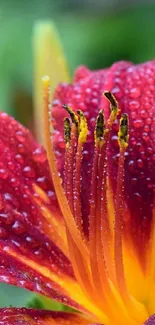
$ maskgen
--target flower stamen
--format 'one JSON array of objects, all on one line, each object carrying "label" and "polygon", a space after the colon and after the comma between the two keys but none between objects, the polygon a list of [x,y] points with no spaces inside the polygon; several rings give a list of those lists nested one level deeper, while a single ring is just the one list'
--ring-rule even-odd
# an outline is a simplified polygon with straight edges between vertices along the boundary
[{"label": "flower stamen", "polygon": [[128,133],[128,118],[127,114],[122,114],[120,121],[120,125],[118,135],[118,141],[120,148],[120,153],[118,169],[117,182],[116,196],[115,201],[115,217],[114,240],[114,246],[115,266],[118,289],[124,302],[133,318],[134,319],[139,322],[144,316],[144,320],[148,316],[145,307],[130,295],[127,286],[125,276],[123,260],[122,247],[123,223],[123,204],[124,200],[123,199],[124,167],[125,155],[125,151],[128,145],[129,134]]},{"label": "flower stamen", "polygon": [[74,213],[74,209],[73,192],[73,170],[75,162],[74,156],[75,158],[76,143],[76,139],[77,129],[75,124],[73,122],[72,125],[70,129],[70,141],[67,142],[66,145],[65,159],[64,176],[64,186],[66,195],[72,214]]},{"label": "flower stamen", "polygon": [[86,246],[82,240],[80,234],[79,230],[77,229],[75,221],[72,214],[65,195],[58,172],[56,164],[56,160],[53,147],[50,136],[50,130],[49,109],[49,89],[50,81],[48,76],[43,78],[44,92],[44,130],[46,147],[48,160],[52,179],[59,204],[65,220],[66,225],[69,231],[80,250],[83,255],[84,255],[85,259],[88,258],[88,251]]},{"label": "flower stamen", "polygon": [[123,259],[122,254],[122,233],[123,223],[122,219],[123,209],[123,193],[124,171],[125,150],[127,146],[128,128],[128,122],[127,117],[124,113],[125,116],[122,116],[120,120],[120,126],[118,134],[118,140],[120,147],[120,154],[118,167],[117,184],[115,203],[115,217],[114,238],[114,247],[115,263],[116,277],[118,286],[122,296],[126,296],[126,291],[127,291],[124,273]]},{"label": "flower stamen", "polygon": [[[104,121],[103,111],[99,111],[95,133],[95,141],[94,160],[92,172],[92,185],[90,205],[90,218],[89,247],[83,233],[83,220],[81,200],[81,172],[83,153],[83,146],[86,141],[88,131],[86,119],[80,110],[77,115],[66,104],[64,107],[71,117],[72,126],[67,118],[65,121],[65,140],[66,144],[65,181],[65,195],[61,180],[57,169],[55,156],[53,146],[50,139],[50,122],[48,117],[49,95],[49,80],[45,79],[44,86],[45,135],[47,152],[52,179],[57,197],[64,219],[66,226],[66,232],[70,256],[71,261],[75,276],[85,296],[101,310],[104,316],[106,314],[114,321],[119,319],[117,309],[121,310],[123,317],[123,323],[135,325],[140,321],[147,318],[147,314],[145,308],[129,294],[125,278],[122,251],[122,236],[123,190],[125,150],[127,146],[128,138],[128,122],[127,117],[124,113],[120,121],[119,139],[120,151],[120,159],[118,171],[117,186],[115,209],[115,220],[114,239],[110,225],[109,213],[107,205],[107,189],[108,185],[107,168],[107,146],[109,142],[112,125],[116,118],[118,113],[118,106],[113,95],[106,91],[107,97],[111,104],[111,113],[106,125]],[[116,306],[111,310],[111,303]]]},{"label": "flower stamen", "polygon": [[81,167],[83,155],[82,156],[83,146],[86,141],[88,132],[88,128],[86,119],[84,115],[81,111],[76,112],[78,113],[80,119],[79,124],[79,132],[77,149],[75,167],[75,172],[74,179],[75,177],[74,188],[74,213],[76,222],[79,229],[83,237],[84,237],[83,232],[83,223],[81,207],[81,200],[80,196],[81,192]]},{"label": "flower stamen", "polygon": [[[63,189],[60,177],[57,170],[55,154],[54,153],[53,144],[50,138],[50,121],[48,116],[49,104],[49,86],[50,82],[48,77],[43,78],[44,90],[44,106],[45,140],[47,153],[51,175],[57,197],[59,204],[61,210],[63,215],[66,226],[66,231],[68,242],[69,249],[70,253],[70,257],[75,274],[80,285],[86,295],[91,295],[92,291],[91,290],[92,287],[90,270],[89,265],[89,252],[87,246],[83,240],[79,230],[77,226],[66,196]],[[77,115],[72,115],[73,120]],[[73,122],[75,121],[75,125],[77,125],[76,118]]]},{"label": "flower stamen", "polygon": [[109,91],[104,91],[104,93],[103,93],[106,98],[110,103],[110,115],[107,123],[107,127],[110,131],[111,129],[111,128],[113,124],[113,123],[116,119],[119,112],[118,103],[116,99],[113,94]]}]

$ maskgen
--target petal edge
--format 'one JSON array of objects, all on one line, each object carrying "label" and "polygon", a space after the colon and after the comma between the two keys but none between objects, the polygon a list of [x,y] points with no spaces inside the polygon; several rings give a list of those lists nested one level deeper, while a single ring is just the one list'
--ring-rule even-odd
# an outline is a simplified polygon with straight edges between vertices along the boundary
[{"label": "petal edge", "polygon": [[53,325],[57,325],[55,324],[64,325],[68,325],[72,324],[77,325],[87,325],[90,321],[85,318],[84,318],[80,315],[72,313],[56,312],[41,310],[34,309],[18,308],[5,308],[0,310],[0,325]]}]

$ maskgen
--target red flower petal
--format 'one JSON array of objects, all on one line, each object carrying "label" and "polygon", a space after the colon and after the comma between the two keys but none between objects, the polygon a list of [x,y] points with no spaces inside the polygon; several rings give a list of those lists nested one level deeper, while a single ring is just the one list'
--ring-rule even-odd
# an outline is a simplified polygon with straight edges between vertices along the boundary
[{"label": "red flower petal", "polygon": [[[87,220],[89,213],[88,201],[90,188],[90,173],[94,146],[93,141],[94,127],[97,114],[100,108],[104,108],[106,118],[109,114],[109,103],[103,98],[102,94],[104,90],[112,91],[118,100],[121,111],[129,114],[129,120],[130,136],[128,149],[126,154],[125,173],[125,198],[130,211],[129,223],[127,229],[130,229],[130,234],[136,244],[138,250],[142,250],[146,244],[150,234],[152,215],[153,193],[155,182],[155,166],[154,162],[155,156],[155,140],[154,131],[155,125],[154,121],[155,101],[155,83],[154,79],[155,67],[155,60],[144,64],[136,65],[126,62],[119,62],[115,64],[110,68],[106,70],[95,72],[90,72],[86,67],[82,67],[75,73],[75,81],[73,85],[62,84],[58,86],[55,95],[53,105],[53,119],[55,130],[55,143],[60,170],[63,168],[63,154],[64,150],[62,136],[63,122],[60,126],[60,116],[64,117],[67,113],[62,110],[62,104],[69,104],[74,110],[81,109],[84,111],[87,118],[90,132],[87,143],[84,148],[82,175],[82,197],[84,197],[83,207],[84,223],[88,224]],[[110,146],[110,157],[109,161],[110,165],[110,180],[113,188],[115,191],[119,148],[117,139],[118,125],[117,119],[114,124]]]},{"label": "red flower petal", "polygon": [[89,320],[84,318],[80,315],[76,314],[46,311],[41,310],[27,309],[23,308],[21,309],[8,308],[4,309],[0,309],[0,324],[3,325],[49,325],[57,325],[55,324],[63,325],[67,325],[71,324],[78,325],[88,325],[89,321]]},{"label": "red flower petal", "polygon": [[[0,195],[0,201],[1,203],[0,210],[3,215],[3,205],[7,211],[8,215],[10,210],[16,211],[22,215],[24,219],[47,235],[51,239],[57,243],[58,239],[60,242],[59,247],[63,248],[64,239],[56,238],[55,233],[54,225],[61,228],[62,237],[65,237],[65,230],[63,222],[56,198],[54,193],[47,160],[45,150],[35,142],[30,132],[18,123],[12,118],[8,116],[4,113],[0,113]],[[16,220],[11,220],[11,217],[2,215],[1,220],[9,224],[13,227],[13,231],[17,234],[22,232],[22,224],[12,222]],[[43,218],[44,210],[40,211],[40,206],[35,204],[35,200],[39,199],[38,195],[41,196],[41,202],[44,208],[48,208],[50,216],[48,219],[47,213]],[[52,224],[53,215],[57,216],[57,225],[54,220]],[[34,184],[37,185],[37,192],[35,187],[34,189]],[[0,233],[3,233],[2,228]],[[51,222],[53,227],[51,229]]]},{"label": "red flower petal", "polygon": [[68,251],[66,242],[64,225],[55,196],[49,172],[49,168],[44,150],[38,146],[29,132],[12,118],[3,113],[0,113],[0,258],[0,280],[9,283],[29,289],[54,298],[77,309],[83,310],[86,305],[91,312],[92,306],[82,292],[74,277],[72,267],[70,262],[63,252],[67,255]]}]

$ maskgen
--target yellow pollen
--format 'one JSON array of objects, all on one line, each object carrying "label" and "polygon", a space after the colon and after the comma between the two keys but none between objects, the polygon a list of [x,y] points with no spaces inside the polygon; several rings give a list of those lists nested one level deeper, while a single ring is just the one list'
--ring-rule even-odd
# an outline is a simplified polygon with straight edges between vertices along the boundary
[{"label": "yellow pollen", "polygon": [[79,122],[78,117],[71,108],[67,105],[63,105],[63,107],[69,114],[71,118],[73,124],[74,123],[78,129]]},{"label": "yellow pollen", "polygon": [[103,146],[103,145],[105,141],[104,142],[105,133],[107,132],[105,124],[104,113],[103,115],[103,110],[101,110],[98,115],[97,117],[95,130],[94,134],[95,140],[95,145],[98,146],[99,144],[100,148]]},{"label": "yellow pollen", "polygon": [[104,91],[104,93],[103,93],[106,98],[110,103],[110,107],[111,113],[109,119],[110,124],[113,123],[116,119],[119,112],[118,103],[116,99],[113,94],[109,91]]},{"label": "yellow pollen", "polygon": [[78,140],[80,144],[81,142],[81,144],[86,142],[88,133],[88,127],[86,118],[83,113],[83,112],[79,110],[80,111],[77,111],[78,114],[80,118],[79,125],[79,136]]},{"label": "yellow pollen", "polygon": [[67,149],[68,148],[70,143],[71,137],[71,129],[70,120],[67,118],[65,118],[64,121],[64,138],[66,145]]},{"label": "yellow pollen", "polygon": [[120,125],[118,135],[118,140],[120,147],[126,149],[128,145],[129,134],[128,129],[128,118],[127,114],[123,113],[125,114],[122,114],[120,121]]}]

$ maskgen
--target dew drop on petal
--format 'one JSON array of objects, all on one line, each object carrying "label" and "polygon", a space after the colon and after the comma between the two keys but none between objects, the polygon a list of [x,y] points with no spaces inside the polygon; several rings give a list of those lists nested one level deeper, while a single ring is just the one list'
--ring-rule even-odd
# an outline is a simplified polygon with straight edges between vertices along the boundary
[{"label": "dew drop on petal", "polygon": [[114,135],[115,136],[112,136],[111,140],[113,145],[118,148],[119,147],[118,140],[118,136]]},{"label": "dew drop on petal", "polygon": [[5,213],[0,213],[0,222],[1,222],[6,225],[11,225],[13,221],[13,217],[9,214]]},{"label": "dew drop on petal", "polygon": [[139,128],[143,126],[143,121],[141,119],[137,119],[133,121],[133,124],[135,128]]},{"label": "dew drop on petal", "polygon": [[8,164],[9,169],[12,171],[14,171],[15,167],[15,164],[11,161],[9,161]]},{"label": "dew drop on petal", "polygon": [[34,150],[32,154],[33,159],[34,161],[42,163],[46,161],[47,157],[46,159],[46,154],[44,150],[40,148],[38,148]]},{"label": "dew drop on petal", "polygon": [[12,229],[15,234],[19,235],[23,234],[26,230],[25,227],[20,221],[16,220],[14,224],[12,225]]},{"label": "dew drop on petal", "polygon": [[20,153],[24,153],[25,150],[23,144],[21,142],[18,146],[18,152]]},{"label": "dew drop on petal", "polygon": [[19,131],[16,131],[16,135],[15,135],[17,140],[22,143],[26,142],[25,141],[25,137],[24,134],[21,130],[17,130]]},{"label": "dew drop on petal", "polygon": [[10,180],[11,185],[14,187],[18,187],[20,182],[18,181],[20,180],[15,177],[12,177]]},{"label": "dew drop on petal", "polygon": [[45,176],[37,178],[37,180],[36,180],[39,185],[40,186],[44,189],[48,188],[47,187],[47,180]]},{"label": "dew drop on petal", "polygon": [[139,168],[143,168],[144,166],[142,159],[138,159],[137,162],[138,169]]},{"label": "dew drop on petal", "polygon": [[135,167],[135,162],[132,160],[130,160],[128,164],[128,167],[131,172],[134,171]]},{"label": "dew drop on petal", "polygon": [[41,248],[38,248],[40,249],[36,249],[34,252],[34,255],[40,259],[42,259],[44,257],[43,252]]},{"label": "dew drop on petal", "polygon": [[34,178],[36,175],[35,170],[30,166],[26,166],[25,168],[24,166],[23,172],[26,177],[30,178]]},{"label": "dew drop on petal", "polygon": [[26,239],[26,243],[28,243],[31,248],[35,248],[39,246],[39,244],[35,239],[30,236],[27,236]]},{"label": "dew drop on petal", "polygon": [[139,195],[141,194],[137,192],[133,194],[135,195],[134,196],[136,200],[140,202],[142,199],[141,195]]},{"label": "dew drop on petal", "polygon": [[23,164],[24,163],[24,159],[22,155],[21,154],[17,154],[16,153],[15,158],[20,164]]},{"label": "dew drop on petal", "polygon": [[132,110],[137,109],[135,110],[139,109],[140,103],[138,101],[134,100],[133,100],[129,102],[129,108]]},{"label": "dew drop on petal", "polygon": [[130,91],[130,97],[132,98],[136,98],[140,97],[141,93],[141,91],[139,87],[134,87],[136,88],[132,88]]},{"label": "dew drop on petal", "polygon": [[7,179],[9,175],[8,174],[7,170],[6,169],[2,169],[1,167],[0,172],[0,179]]},{"label": "dew drop on petal", "polygon": [[137,178],[135,177],[131,179],[132,185],[136,185],[137,183]]}]

